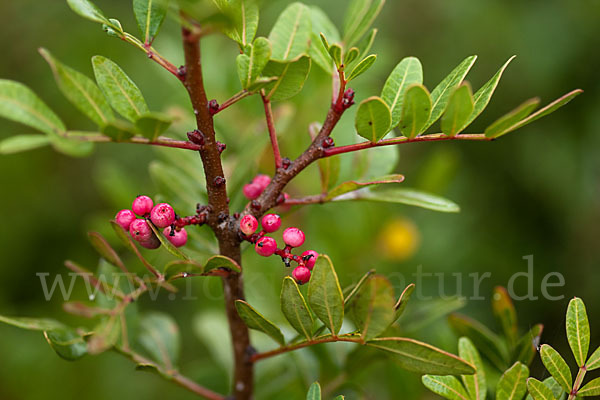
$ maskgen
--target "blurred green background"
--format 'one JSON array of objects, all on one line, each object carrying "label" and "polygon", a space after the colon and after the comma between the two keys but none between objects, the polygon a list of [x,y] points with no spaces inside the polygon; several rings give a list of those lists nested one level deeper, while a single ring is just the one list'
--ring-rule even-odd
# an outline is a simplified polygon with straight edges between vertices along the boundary
[{"label": "blurred green background", "polygon": [[[599,274],[600,200],[600,112],[600,88],[597,77],[600,61],[600,3],[595,0],[454,0],[389,0],[375,25],[380,30],[373,50],[379,57],[371,72],[356,80],[357,101],[379,93],[388,73],[403,56],[418,56],[424,65],[425,85],[431,89],[468,54],[480,55],[468,79],[477,89],[509,56],[516,54],[488,109],[468,130],[476,132],[529,97],[540,96],[544,104],[577,87],[586,92],[557,113],[493,143],[427,143],[402,146],[396,171],[406,175],[405,186],[424,188],[458,202],[463,210],[455,215],[407,207],[370,203],[345,203],[304,208],[286,216],[284,224],[300,226],[307,234],[307,245],[332,257],[343,286],[353,283],[371,267],[391,277],[398,294],[420,265],[428,273],[445,273],[441,294],[438,277],[425,278],[420,285],[423,295],[473,295],[470,273],[491,271],[492,277],[483,281],[479,292],[486,300],[469,301],[462,311],[493,326],[489,298],[494,285],[506,285],[511,275],[527,268],[524,256],[534,255],[534,301],[516,301],[523,331],[539,321],[547,325],[542,340],[565,349],[564,316],[568,299],[576,294],[585,300],[592,325],[592,346],[600,344]],[[45,302],[37,273],[67,274],[62,262],[69,257],[93,269],[98,259],[86,239],[87,230],[103,231],[112,243],[117,243],[106,222],[121,208],[127,207],[136,194],[155,194],[160,189],[147,170],[158,153],[141,145],[99,145],[90,159],[71,159],[47,148],[0,158],[0,208],[5,222],[0,226],[1,248],[0,315],[51,316],[75,324],[87,324],[63,313],[59,297]],[[132,47],[106,36],[99,27],[70,12],[65,1],[1,1],[0,78],[17,80],[34,89],[72,128],[92,130],[93,126],[63,98],[37,48],[46,47],[66,64],[92,76],[90,57],[98,53],[117,61],[141,88],[151,109],[186,115],[176,126],[181,134],[192,128],[185,92],[178,82]],[[185,399],[194,397],[150,374],[134,371],[132,364],[113,353],[69,363],[58,358],[40,335],[0,324],[0,399],[106,398]],[[318,376],[333,393],[347,393],[347,398],[388,399],[428,397],[417,375],[403,372],[391,361],[385,359],[356,365],[349,374],[340,373],[347,346],[328,345],[267,361],[259,366],[257,399],[299,399]],[[216,390],[227,391],[230,360],[218,279],[193,281],[191,291],[199,300],[161,296],[157,302],[143,301],[140,308],[167,311],[179,322],[183,337],[182,371]],[[275,105],[283,153],[294,158],[309,141],[306,124],[322,120],[329,102],[329,84],[326,75],[314,65],[304,92],[290,102]],[[236,151],[251,137],[260,153],[268,143],[259,100],[250,97],[218,117],[217,131],[228,145],[224,160],[236,161]],[[277,302],[281,279],[286,273],[276,260],[264,260],[247,251],[244,258],[248,301],[276,321],[284,321]],[[239,90],[235,70],[236,45],[216,35],[206,40],[203,54],[209,95],[222,101]],[[416,327],[410,334],[454,352],[457,341],[441,318],[424,328]],[[168,20],[154,45],[177,65],[183,63],[176,24]],[[119,18],[126,30],[137,33],[129,1],[97,0],[107,15]],[[565,275],[566,285],[550,292],[564,299],[554,302],[541,298],[540,286],[544,275],[555,270]],[[290,1],[274,0],[263,3],[259,33],[266,37],[276,17]],[[311,194],[319,190],[317,169],[308,169],[289,190],[293,195]],[[306,0],[307,4],[320,5],[340,27],[346,1]],[[238,184],[259,171],[270,173],[271,160],[264,156],[262,163],[236,166]],[[337,144],[354,142],[352,110],[333,134]],[[25,127],[0,120],[0,139],[18,133],[30,133]],[[257,334],[256,346],[263,350],[273,345]],[[534,362],[532,375],[545,377],[539,361]],[[527,283],[518,279],[517,293],[524,293]],[[234,205],[240,207],[239,193],[230,193]],[[462,273],[462,288],[452,273]],[[171,157],[179,158],[181,150],[171,150]],[[194,211],[177,209],[182,215]],[[351,164],[350,155],[342,163]]]}]

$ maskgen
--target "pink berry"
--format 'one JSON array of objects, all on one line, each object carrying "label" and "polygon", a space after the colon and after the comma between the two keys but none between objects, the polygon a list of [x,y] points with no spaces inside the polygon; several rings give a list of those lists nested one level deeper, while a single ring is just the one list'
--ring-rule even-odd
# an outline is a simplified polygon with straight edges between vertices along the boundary
[{"label": "pink berry", "polygon": [[175,220],[175,214],[173,208],[169,204],[165,203],[160,203],[153,207],[150,213],[150,219],[156,226],[160,228],[164,228],[172,224]]},{"label": "pink berry", "polygon": [[275,232],[280,228],[281,224],[281,219],[279,215],[275,214],[266,214],[262,219],[261,221],[262,225],[264,231],[270,233]]},{"label": "pink berry", "polygon": [[131,224],[136,218],[136,217],[132,210],[128,209],[123,209],[116,214],[115,219],[115,220],[123,229],[128,230]]},{"label": "pink berry", "polygon": [[304,260],[305,265],[308,269],[312,271],[313,268],[319,255],[316,251],[312,250],[306,250],[308,251],[304,251],[301,255],[303,258],[306,257],[305,262]]},{"label": "pink berry", "polygon": [[181,228],[180,230],[176,230],[175,229],[173,233],[171,227],[166,227],[163,231],[164,236],[176,247],[180,247],[186,245],[188,236],[185,228]]},{"label": "pink berry", "polygon": [[268,176],[263,174],[258,174],[252,181],[252,183],[258,185],[263,190],[270,184],[271,180],[272,179]]},{"label": "pink berry", "polygon": [[161,244],[160,240],[153,233],[149,240],[139,242],[140,245],[145,248],[150,249],[157,249]]},{"label": "pink berry", "polygon": [[255,251],[260,255],[266,257],[270,256],[276,252],[277,248],[277,244],[276,240],[270,237],[264,236],[257,241],[255,245]]},{"label": "pink berry", "polygon": [[303,244],[305,240],[305,236],[303,232],[299,229],[294,227],[291,227],[284,230],[283,235],[283,240],[286,245],[293,247],[299,247]]},{"label": "pink berry", "polygon": [[130,224],[129,231],[131,236],[135,240],[139,242],[147,241],[152,238],[153,232],[148,224],[145,219],[136,219]]},{"label": "pink berry", "polygon": [[153,207],[153,200],[147,196],[143,195],[138,197],[133,201],[132,208],[134,213],[140,216],[145,216],[150,213]]},{"label": "pink berry", "polygon": [[249,183],[251,184],[245,184],[243,187],[243,193],[248,199],[253,200],[259,197],[263,190],[264,189],[260,186],[254,183]]},{"label": "pink berry", "polygon": [[294,269],[292,273],[292,277],[300,284],[304,284],[308,282],[310,279],[311,275],[311,271],[306,266],[300,265]]},{"label": "pink berry", "polygon": [[256,218],[254,216],[250,215],[246,215],[241,219],[240,224],[240,228],[242,232],[246,235],[250,235],[256,232],[256,231],[258,227],[258,222]]}]

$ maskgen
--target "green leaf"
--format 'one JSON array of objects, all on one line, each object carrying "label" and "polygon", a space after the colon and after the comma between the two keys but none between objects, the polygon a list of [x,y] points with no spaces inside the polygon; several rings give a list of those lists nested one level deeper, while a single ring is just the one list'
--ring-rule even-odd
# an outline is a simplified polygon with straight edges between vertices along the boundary
[{"label": "green leaf", "polygon": [[344,299],[334,267],[329,257],[321,254],[318,258],[312,272],[312,276],[309,282],[308,291],[308,302],[312,310],[315,314],[325,325],[330,330],[332,334],[336,335],[340,330],[344,319]]},{"label": "green leaf", "polygon": [[165,19],[168,8],[168,4],[166,0],[133,0],[133,8],[137,24],[144,39],[144,43],[151,45],[161,26]]},{"label": "green leaf", "polygon": [[507,114],[501,117],[485,129],[485,136],[491,138],[497,138],[511,131],[513,126],[531,114],[538,106],[540,102],[539,98],[534,98],[528,100]]},{"label": "green leaf", "polygon": [[516,362],[512,367],[505,371],[498,382],[496,390],[496,400],[521,400],[525,395],[527,391],[527,379],[529,376],[529,368],[520,362]]},{"label": "green leaf", "polygon": [[116,142],[129,140],[131,138],[137,133],[136,127],[132,124],[126,121],[120,120],[115,120],[110,122],[105,126],[101,129],[103,135],[107,136]]},{"label": "green leaf", "polygon": [[467,126],[479,116],[487,106],[494,92],[498,85],[503,73],[510,63],[515,57],[514,55],[507,61],[491,79],[474,94],[474,107],[466,125]]},{"label": "green leaf", "polygon": [[430,95],[426,88],[420,84],[416,84],[407,88],[403,102],[401,117],[399,124],[400,130],[405,137],[413,138],[423,132],[430,115],[432,105]]},{"label": "green leaf", "polygon": [[589,358],[586,363],[586,367],[588,371],[594,370],[600,368],[600,347],[598,347],[592,354]]},{"label": "green leaf", "polygon": [[291,277],[285,277],[283,281],[281,296],[281,308],[284,315],[291,325],[299,334],[304,336],[308,340],[312,339],[312,334],[311,334],[314,321],[303,296],[298,287],[297,283]]},{"label": "green leaf", "polygon": [[327,157],[325,158],[321,158],[318,163],[320,174],[321,182],[321,186],[322,192],[326,192],[330,189],[337,183],[340,171],[341,161],[339,157]]},{"label": "green leaf", "polygon": [[109,36],[121,39],[123,39],[125,35],[121,24],[119,20],[115,19],[109,18],[109,21],[113,24],[110,26],[106,24],[103,24],[102,28],[107,34]]},{"label": "green leaf", "polygon": [[124,266],[123,262],[113,248],[109,244],[103,236],[96,232],[88,232],[88,239],[92,245],[100,255],[110,263],[115,266]]},{"label": "green leaf", "polygon": [[348,181],[341,184],[329,191],[323,201],[330,201],[341,195],[361,189],[366,187],[375,186],[382,184],[399,183],[404,181],[404,175],[395,174],[381,177],[373,180],[365,181]]},{"label": "green leaf", "polygon": [[344,55],[343,60],[343,64],[346,65],[350,65],[353,61],[357,59],[359,55],[359,49],[356,47],[351,47]]},{"label": "green leaf", "polygon": [[570,92],[539,110],[518,122],[509,128],[505,129],[501,134],[494,136],[497,137],[513,131],[529,124],[555,111],[570,102],[574,98],[583,92],[582,90],[578,89]]},{"label": "green leaf", "polygon": [[600,394],[600,378],[597,378],[593,380],[584,385],[581,389],[578,390],[577,395],[579,397],[595,396],[599,396]]},{"label": "green leaf", "polygon": [[328,51],[328,45],[326,48],[320,37],[321,34],[333,43],[340,42],[340,36],[338,31],[327,15],[318,6],[309,6],[310,11],[312,30],[311,41],[309,51],[309,55],[314,62],[326,72],[331,73],[332,71],[332,66]]},{"label": "green leaf", "polygon": [[570,392],[572,389],[572,375],[567,364],[560,354],[550,346],[545,344],[541,346],[540,355],[542,362],[548,371],[566,392]]},{"label": "green leaf", "polygon": [[266,97],[273,101],[281,101],[293,97],[301,91],[308,76],[311,64],[309,56],[302,56],[289,62],[269,61],[263,71],[263,75],[269,77],[278,77],[276,81],[268,83],[265,87]]},{"label": "green leaf", "polygon": [[431,391],[447,399],[454,400],[468,400],[470,399],[463,386],[457,378],[453,376],[424,375],[422,378],[422,383]]},{"label": "green leaf", "polygon": [[453,375],[472,374],[476,371],[470,364],[454,355],[446,352],[428,344],[412,339],[397,337],[390,338],[377,338],[367,342],[367,345],[399,355],[395,360],[402,368],[419,373],[429,373],[437,375]]},{"label": "green leaf", "polygon": [[256,0],[230,0],[228,3],[226,0],[217,3],[218,7],[231,18],[232,27],[226,27],[224,33],[239,44],[241,49],[245,48],[248,44],[252,43],[258,27],[259,17],[259,8]]},{"label": "green leaf", "polygon": [[527,381],[527,388],[530,394],[534,400],[555,400],[554,394],[551,389],[542,382],[534,378],[529,378]]},{"label": "green leaf", "polygon": [[341,45],[333,43],[335,44],[331,44],[328,50],[329,55],[333,61],[335,65],[339,68],[342,62],[341,57],[342,59],[342,50]]},{"label": "green leaf", "polygon": [[55,136],[65,131],[65,127],[63,123],[59,118],[36,94],[23,84],[8,80],[0,79],[0,116],[5,118],[31,127],[47,134],[50,136]]},{"label": "green leaf", "polygon": [[162,247],[164,247],[168,252],[177,257],[183,260],[186,260],[190,258],[171,243],[163,234],[162,229],[158,229],[151,220],[147,218],[147,222],[150,227],[154,233],[161,243]]},{"label": "green leaf", "polygon": [[139,333],[137,339],[139,343],[152,359],[168,370],[175,368],[180,354],[181,344],[180,330],[175,320],[168,314],[160,312],[151,312],[145,314],[140,318],[139,325]]},{"label": "green leaf", "polygon": [[321,388],[318,382],[314,382],[310,387],[306,398],[308,400],[320,400],[322,399],[321,394]]},{"label": "green leaf", "polygon": [[0,322],[20,328],[28,330],[41,331],[49,331],[61,329],[65,329],[65,325],[57,321],[52,319],[40,318],[16,317],[9,317],[0,315]]},{"label": "green leaf", "polygon": [[360,50],[361,51],[359,56],[358,59],[362,60],[366,57],[370,50],[374,42],[376,35],[378,31],[376,28],[374,28],[356,45]]},{"label": "green leaf", "polygon": [[109,25],[110,21],[105,17],[103,13],[95,4],[88,0],[67,0],[67,2],[70,7],[74,12],[83,17],[92,21]]},{"label": "green leaf", "polygon": [[579,298],[576,297],[569,302],[566,317],[566,330],[568,342],[573,353],[578,366],[583,366],[587,359],[590,342],[590,329],[586,309],[583,301]]},{"label": "green leaf", "polygon": [[256,81],[267,64],[271,55],[271,46],[269,42],[266,38],[258,37],[250,47],[250,54],[241,54],[236,58],[238,75],[243,89],[248,89]]},{"label": "green leaf", "polygon": [[204,269],[205,267],[205,273],[209,273],[211,271],[218,269],[225,269],[230,270],[237,273],[241,273],[242,271],[241,267],[232,259],[228,257],[220,255],[216,255],[209,258],[206,263]]},{"label": "green leaf", "polygon": [[285,341],[283,335],[278,327],[265,318],[246,302],[242,300],[236,300],[236,308],[240,317],[248,327],[262,332],[266,334],[281,345],[285,345]]},{"label": "green leaf", "polygon": [[118,341],[121,334],[121,325],[119,315],[115,314],[108,318],[103,319],[94,327],[93,332],[88,338],[88,352],[93,355],[99,354],[113,348]]},{"label": "green leaf", "polygon": [[391,128],[396,127],[400,121],[402,114],[402,110],[405,93],[409,86],[416,84],[422,84],[423,80],[423,75],[422,66],[419,60],[414,57],[407,57],[402,60],[394,69],[387,79],[382,90],[381,97],[389,107],[392,113]]},{"label": "green leaf", "polygon": [[93,67],[97,82],[109,101],[112,107],[121,115],[134,123],[141,115],[149,111],[142,94],[137,86],[117,64],[107,58],[100,56],[93,56],[92,61]]},{"label": "green leaf", "polygon": [[365,72],[373,65],[376,60],[377,56],[372,54],[365,58],[360,61],[352,70],[346,81],[349,82],[356,78]]},{"label": "green leaf", "polygon": [[432,107],[432,111],[429,119],[425,127],[425,130],[438,120],[446,108],[450,97],[454,90],[464,79],[474,64],[478,56],[470,56],[464,60],[446,77],[439,83],[431,93]]},{"label": "green leaf", "polygon": [[487,386],[484,368],[479,354],[473,343],[466,337],[461,337],[459,340],[459,357],[460,357],[475,367],[476,371],[474,375],[462,375],[461,378],[472,400],[485,400],[487,392]]},{"label": "green leaf", "polygon": [[474,108],[474,101],[470,85],[466,82],[457,87],[450,96],[446,109],[442,117],[441,124],[441,129],[443,133],[449,136],[454,136],[459,133],[467,127]]},{"label": "green leaf", "polygon": [[361,334],[362,340],[369,340],[378,336],[386,330],[393,322],[395,316],[394,303],[395,305],[394,291],[392,286],[388,279],[382,276],[376,275],[370,278],[357,293],[349,307],[350,315]]},{"label": "green leaf", "polygon": [[346,194],[335,199],[335,201],[340,201],[361,200],[402,204],[419,207],[441,212],[459,212],[460,208],[457,204],[447,199],[428,193],[419,190],[406,188],[389,189],[376,191],[369,189]]},{"label": "green leaf", "polygon": [[516,356],[513,361],[519,361],[527,365],[531,364],[537,352],[537,347],[544,327],[542,324],[538,324],[531,328],[531,330],[521,337],[515,347],[514,352]]},{"label": "green leaf", "polygon": [[98,87],[91,79],[79,72],[61,63],[55,58],[45,49],[41,48],[39,51],[51,68],[58,86],[61,91],[69,101],[85,115],[101,127],[105,126],[115,118],[112,111],[104,96]]},{"label": "green leaf", "polygon": [[343,26],[344,36],[343,41],[346,46],[350,47],[356,43],[369,29],[383,7],[385,0],[352,0],[347,9]]},{"label": "green leaf", "polygon": [[517,318],[516,311],[507,290],[504,287],[498,286],[494,288],[494,292],[492,298],[492,306],[493,312],[502,327],[504,333],[509,343],[515,343],[517,340]]},{"label": "green leaf", "polygon": [[55,352],[62,358],[69,361],[75,361],[87,354],[87,345],[84,339],[75,330],[68,328],[64,328],[44,332],[45,339]]},{"label": "green leaf", "polygon": [[50,139],[46,136],[41,135],[37,134],[32,134],[30,135],[18,135],[6,138],[0,142],[0,154],[11,154],[31,150],[45,146],[51,143]]},{"label": "green leaf", "polygon": [[349,305],[351,300],[353,299],[363,286],[368,280],[376,271],[372,269],[363,275],[363,276],[357,283],[357,284],[344,289],[343,293],[348,295],[345,296],[344,303],[345,309]]},{"label": "green leaf", "polygon": [[412,294],[415,288],[415,284],[411,283],[405,288],[399,298],[394,307],[395,312],[394,321],[395,323],[399,319],[404,312],[406,308]]},{"label": "green leaf", "polygon": [[149,112],[141,115],[135,122],[135,126],[141,135],[152,141],[154,141],[169,128],[172,122],[172,118],[165,114],[157,112]]},{"label": "green leaf", "polygon": [[391,125],[392,117],[390,107],[379,97],[374,96],[366,99],[361,102],[358,108],[355,119],[355,126],[358,134],[374,143],[375,143],[382,139],[389,130]]},{"label": "green leaf", "polygon": [[459,314],[453,314],[448,317],[448,321],[453,330],[460,336],[466,336],[474,343],[477,349],[499,369],[504,370],[508,364],[509,358],[506,349],[500,346],[501,340],[498,336],[483,325],[476,321]]},{"label": "green leaf", "polygon": [[299,56],[308,52],[309,44],[311,36],[311,26],[310,9],[302,3],[296,2],[289,5],[278,18],[269,35],[269,39],[272,45],[272,59],[282,61],[287,61],[295,59]]},{"label": "green leaf", "polygon": [[65,126],[58,116],[33,92],[26,86],[21,83],[2,79],[0,79],[0,116],[5,118],[31,127],[45,133],[48,137],[52,145],[56,150],[71,156],[78,157],[85,156],[91,153],[93,147],[93,143],[83,143],[67,139],[60,135],[65,135]]},{"label": "green leaf", "polygon": [[196,276],[204,274],[205,270],[204,266],[193,260],[176,260],[169,263],[165,266],[164,272],[165,280],[167,281],[171,281],[175,279],[188,277],[189,276]]}]

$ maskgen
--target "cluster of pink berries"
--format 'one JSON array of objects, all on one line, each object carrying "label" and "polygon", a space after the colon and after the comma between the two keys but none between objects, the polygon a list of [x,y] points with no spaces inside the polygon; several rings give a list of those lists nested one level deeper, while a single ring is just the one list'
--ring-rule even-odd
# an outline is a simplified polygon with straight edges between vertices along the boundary
[{"label": "cluster of pink berries", "polygon": [[[124,209],[118,212],[115,217],[115,221],[124,229],[129,232],[132,238],[140,243],[140,245],[148,249],[155,249],[159,247],[161,243],[152,230],[148,223],[148,218],[157,228],[164,228],[163,233],[168,240],[176,247],[180,247],[186,244],[187,240],[187,231],[182,227],[175,227],[176,216],[172,207],[166,203],[160,203],[155,205],[152,199],[147,196],[143,195],[137,197],[133,202],[131,209]],[[137,219],[136,215],[142,217]]]},{"label": "cluster of pink berries", "polygon": [[245,215],[240,221],[240,230],[245,235],[244,239],[254,243],[257,254],[266,257],[273,255],[277,255],[281,257],[284,263],[289,267],[292,260],[299,264],[292,272],[292,277],[300,284],[307,283],[310,279],[312,270],[319,254],[313,250],[308,250],[298,256],[291,253],[292,249],[302,246],[305,240],[305,235],[300,229],[293,227],[286,228],[283,232],[283,240],[286,246],[280,250],[275,239],[264,234],[276,232],[281,226],[281,219],[279,215],[275,214],[265,214],[261,220],[262,230],[257,233],[258,225],[258,221],[253,215]]}]

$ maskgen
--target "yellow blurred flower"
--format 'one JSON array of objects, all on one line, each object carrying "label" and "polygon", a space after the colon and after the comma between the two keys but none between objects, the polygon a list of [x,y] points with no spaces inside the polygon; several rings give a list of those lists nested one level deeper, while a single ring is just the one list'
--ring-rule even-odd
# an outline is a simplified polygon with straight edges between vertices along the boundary
[{"label": "yellow blurred flower", "polygon": [[397,261],[402,261],[411,257],[417,250],[420,244],[420,234],[416,225],[412,221],[405,218],[395,218],[385,225],[379,235],[377,242],[384,257]]}]

